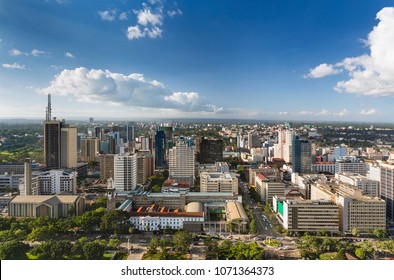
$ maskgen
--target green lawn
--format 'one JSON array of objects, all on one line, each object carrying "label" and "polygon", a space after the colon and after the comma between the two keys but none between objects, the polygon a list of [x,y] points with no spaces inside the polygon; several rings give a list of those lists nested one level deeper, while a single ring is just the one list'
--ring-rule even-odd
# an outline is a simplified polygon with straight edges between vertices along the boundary
[{"label": "green lawn", "polygon": [[30,260],[38,260],[39,259],[38,256],[35,256],[30,253],[26,253],[26,255],[29,261]]},{"label": "green lawn", "polygon": [[[143,255],[142,260],[162,260],[162,253],[158,253],[153,255],[150,255],[146,253],[146,254]],[[168,258],[170,260],[185,260],[187,259],[185,255],[177,254],[170,254]]]}]

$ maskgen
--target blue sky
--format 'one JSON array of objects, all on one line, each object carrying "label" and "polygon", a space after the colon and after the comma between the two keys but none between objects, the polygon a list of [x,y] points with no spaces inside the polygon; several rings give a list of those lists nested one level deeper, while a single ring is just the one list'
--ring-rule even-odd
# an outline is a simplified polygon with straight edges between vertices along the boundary
[{"label": "blue sky", "polygon": [[0,0],[0,118],[45,118],[46,94],[52,93],[53,116],[61,118],[131,119],[144,118],[227,118],[297,120],[369,121],[391,122],[394,118],[393,102],[394,84],[394,15],[393,1],[360,1],[287,1],[281,0],[237,1],[233,0],[169,1],[153,0],[149,1],[39,0]]}]

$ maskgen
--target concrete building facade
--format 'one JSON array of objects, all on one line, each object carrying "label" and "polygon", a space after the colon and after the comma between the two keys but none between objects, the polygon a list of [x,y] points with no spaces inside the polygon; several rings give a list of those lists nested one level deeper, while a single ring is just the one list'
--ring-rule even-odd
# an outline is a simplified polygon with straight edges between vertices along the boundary
[{"label": "concrete building facade", "polygon": [[137,185],[137,154],[129,155],[131,154],[119,154],[114,157],[114,186],[117,192],[130,191],[135,189]]},{"label": "concrete building facade", "polygon": [[238,194],[238,178],[234,174],[227,172],[201,172],[200,175],[200,192],[224,192],[228,193],[230,192],[236,195]]}]

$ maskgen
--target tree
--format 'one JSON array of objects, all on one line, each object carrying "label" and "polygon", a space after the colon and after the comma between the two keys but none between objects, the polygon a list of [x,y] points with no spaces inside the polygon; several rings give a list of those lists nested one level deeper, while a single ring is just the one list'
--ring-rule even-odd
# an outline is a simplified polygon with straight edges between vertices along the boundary
[{"label": "tree", "polygon": [[29,251],[29,245],[25,244],[20,241],[15,240],[11,240],[11,241],[4,242],[0,247],[0,259],[3,260],[22,260],[27,259],[26,253]]},{"label": "tree", "polygon": [[35,227],[27,237],[27,239],[31,240],[32,241],[36,241],[52,239],[56,234],[56,232],[55,228],[51,225],[49,226]]},{"label": "tree", "polygon": [[229,221],[227,224],[227,228],[229,232],[230,230],[231,235],[235,227],[235,225],[234,221]]},{"label": "tree", "polygon": [[188,252],[190,245],[192,241],[192,237],[190,233],[183,231],[180,231],[176,232],[173,239],[174,247],[177,250],[184,254]]},{"label": "tree", "polygon": [[51,241],[47,241],[35,246],[33,250],[32,249],[32,254],[40,256],[40,258],[55,260],[63,259],[68,256],[71,255],[72,249],[72,245],[70,241],[66,240],[60,240],[56,241],[50,240]]},{"label": "tree", "polygon": [[128,232],[130,221],[129,223],[129,218],[126,212],[117,210],[111,210],[107,212],[102,216],[100,226],[101,230],[109,232],[120,233],[126,233]]},{"label": "tree", "polygon": [[359,248],[358,247],[355,251],[355,253],[356,257],[362,260],[365,260],[366,259],[366,255],[363,249]]},{"label": "tree", "polygon": [[353,228],[352,231],[351,230],[353,236],[359,236],[359,234],[360,234],[358,229],[357,228]]},{"label": "tree", "polygon": [[103,255],[105,251],[105,246],[100,242],[96,240],[97,241],[89,242],[85,243],[83,246],[83,254],[86,260],[98,260],[102,259]]},{"label": "tree", "polygon": [[83,255],[83,246],[90,241],[89,240],[87,237],[81,237],[75,242],[73,248],[72,247],[72,252],[77,255]]},{"label": "tree", "polygon": [[207,248],[205,252],[206,261],[207,260],[213,260],[218,259],[218,241],[210,237],[209,237],[204,240],[204,244]]},{"label": "tree", "polygon": [[98,208],[98,209],[87,211],[81,216],[77,218],[77,225],[83,230],[87,232],[91,232],[92,231],[96,228],[100,227],[101,222],[101,218],[103,217],[105,213],[105,209],[103,208]]},{"label": "tree", "polygon": [[149,244],[147,248],[147,252],[150,256],[151,255],[157,254],[159,245],[159,240],[155,237],[151,239]]},{"label": "tree", "polygon": [[163,177],[166,179],[168,179],[169,175],[169,171],[167,169],[163,171],[162,176]]},{"label": "tree", "polygon": [[107,206],[107,197],[105,196],[100,196],[91,206],[89,210],[93,210],[101,208],[106,208]]},{"label": "tree", "polygon": [[388,233],[386,229],[382,228],[376,228],[373,230],[373,234],[378,238],[386,238],[388,235]]},{"label": "tree", "polygon": [[108,245],[108,247],[114,250],[117,250],[119,247],[121,243],[119,239],[110,239]]},{"label": "tree", "polygon": [[255,219],[251,219],[253,220],[251,221],[249,227],[250,225],[250,232],[253,233],[253,234],[257,232]]},{"label": "tree", "polygon": [[339,260],[345,260],[347,259],[345,255],[345,249],[341,248],[337,253],[337,255],[336,259]]}]

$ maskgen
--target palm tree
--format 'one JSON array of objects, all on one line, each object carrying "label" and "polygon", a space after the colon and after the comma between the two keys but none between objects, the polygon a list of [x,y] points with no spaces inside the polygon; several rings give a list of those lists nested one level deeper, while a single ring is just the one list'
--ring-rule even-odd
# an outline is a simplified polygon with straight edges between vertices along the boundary
[{"label": "palm tree", "polygon": [[235,227],[235,225],[234,221],[229,221],[227,224],[227,228],[230,232],[231,235]]}]

